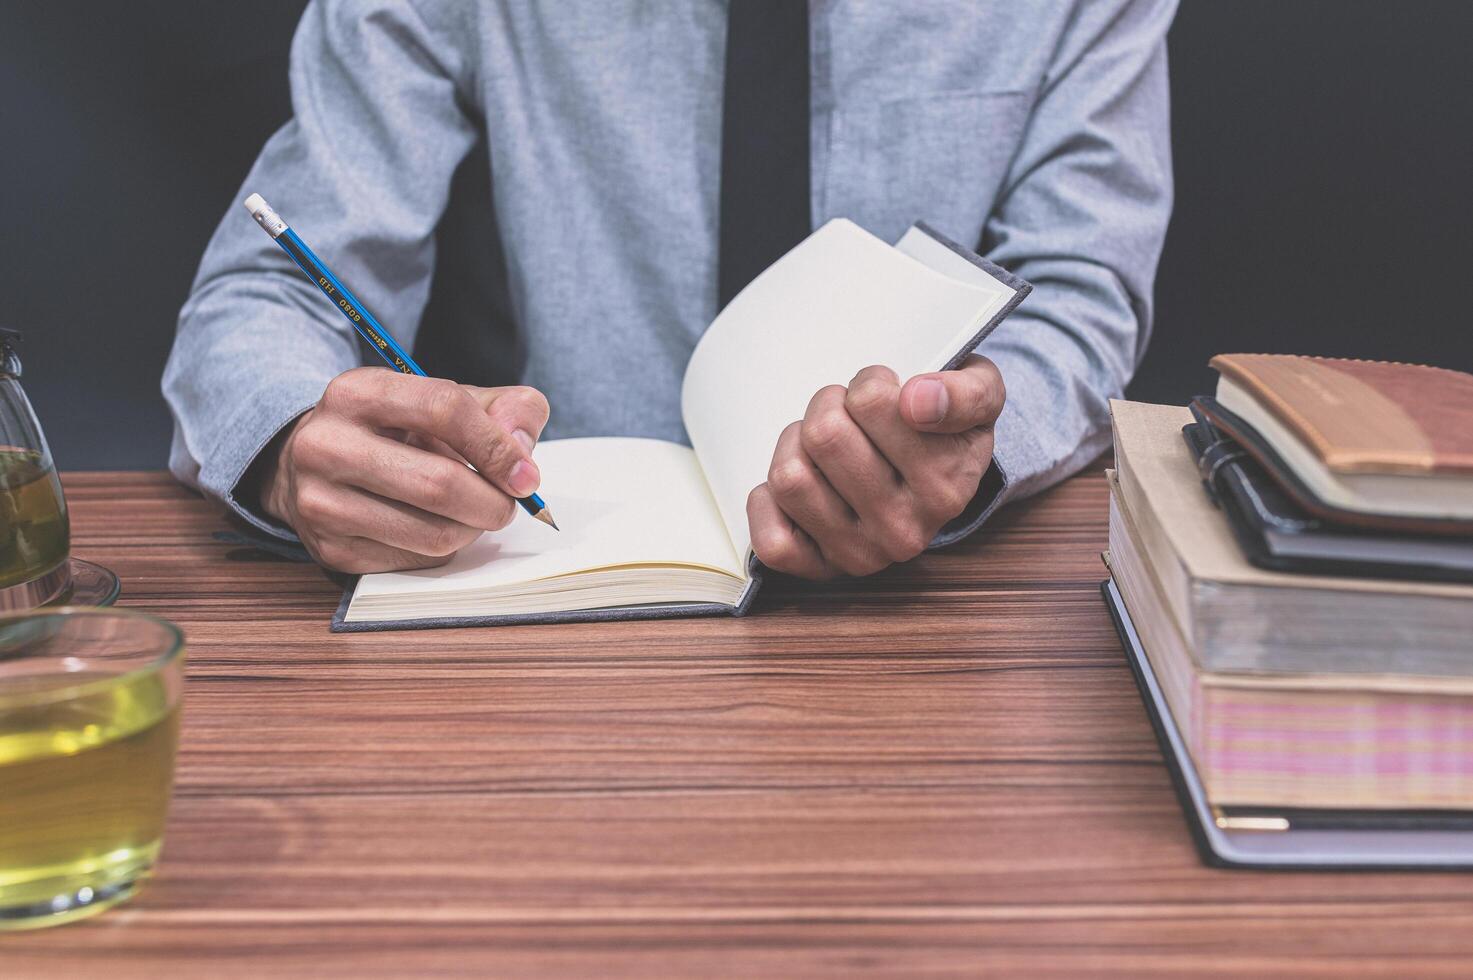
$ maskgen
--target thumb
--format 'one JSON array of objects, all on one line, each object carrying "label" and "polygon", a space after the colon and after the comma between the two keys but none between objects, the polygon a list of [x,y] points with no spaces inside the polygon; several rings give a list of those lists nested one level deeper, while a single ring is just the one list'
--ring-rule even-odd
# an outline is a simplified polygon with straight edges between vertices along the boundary
[{"label": "thumb", "polygon": [[524,386],[486,388],[463,386],[481,406],[491,420],[517,440],[527,452],[531,452],[549,418],[549,405],[544,395],[535,388]]},{"label": "thumb", "polygon": [[918,431],[938,433],[961,433],[980,426],[991,426],[996,420],[1005,402],[1005,389],[1001,375],[995,364],[985,357],[972,355],[956,370],[928,373],[911,378],[903,387],[900,396],[900,411],[905,422]]}]

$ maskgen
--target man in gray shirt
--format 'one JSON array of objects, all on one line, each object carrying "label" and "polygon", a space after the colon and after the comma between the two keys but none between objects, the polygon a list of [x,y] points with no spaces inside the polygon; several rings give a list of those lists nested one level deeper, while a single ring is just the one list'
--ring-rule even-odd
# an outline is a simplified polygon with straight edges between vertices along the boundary
[{"label": "man in gray shirt", "polygon": [[[290,54],[294,118],[268,142],[240,193],[260,192],[307,237],[407,348],[413,343],[430,288],[436,230],[456,168],[484,134],[504,273],[525,362],[519,387],[478,388],[366,367],[354,333],[235,202],[210,243],[182,315],[163,385],[176,420],[172,469],[265,531],[302,542],[324,564],[354,572],[434,565],[515,515],[513,499],[538,488],[537,438],[619,434],[686,441],[679,412],[679,380],[696,340],[715,314],[725,1],[504,3],[437,0],[314,0],[305,13]],[[920,219],[1034,283],[1034,293],[961,369],[905,380],[880,364],[820,393],[778,441],[769,477],[748,499],[755,552],[769,567],[811,577],[868,573],[970,532],[1001,503],[1047,486],[1092,460],[1108,443],[1107,401],[1127,384],[1148,340],[1154,274],[1172,202],[1165,39],[1175,0],[929,0],[900,3],[810,0],[811,223],[844,216],[889,241]]]}]

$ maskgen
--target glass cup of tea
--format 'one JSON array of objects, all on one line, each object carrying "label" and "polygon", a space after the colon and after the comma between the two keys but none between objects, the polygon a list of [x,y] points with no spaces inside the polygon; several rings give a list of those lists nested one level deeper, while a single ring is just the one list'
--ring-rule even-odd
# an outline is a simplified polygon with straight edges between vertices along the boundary
[{"label": "glass cup of tea", "polygon": [[15,350],[18,333],[0,329],[0,614],[29,609],[66,599],[73,585],[69,556],[69,523],[62,489],[40,426],[20,383],[21,365]]},{"label": "glass cup of tea", "polygon": [[64,607],[0,619],[0,931],[58,924],[97,913],[130,897],[150,874],[160,849],[171,793],[183,681],[184,645],[180,629],[163,620],[132,611]]}]

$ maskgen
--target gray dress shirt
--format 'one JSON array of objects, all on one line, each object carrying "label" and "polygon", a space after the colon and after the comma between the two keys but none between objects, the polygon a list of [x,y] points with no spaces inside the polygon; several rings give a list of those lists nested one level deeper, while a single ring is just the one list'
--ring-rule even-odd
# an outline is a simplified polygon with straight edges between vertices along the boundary
[{"label": "gray dress shirt", "polygon": [[[290,64],[294,118],[269,140],[206,250],[181,319],[162,385],[176,422],[170,465],[179,478],[221,499],[260,528],[291,537],[237,502],[233,491],[254,458],[282,427],[312,405],[335,374],[373,360],[346,323],[239,206],[250,191],[263,194],[408,348],[419,330],[435,260],[435,229],[447,205],[451,176],[483,132],[489,149],[494,213],[505,256],[506,295],[526,358],[520,380],[545,392],[553,410],[544,436],[637,435],[686,442],[679,410],[679,383],[692,348],[714,315],[725,9],[721,0],[313,0],[293,41]],[[1085,465],[1109,443],[1107,400],[1121,394],[1144,350],[1150,327],[1153,280],[1172,202],[1165,37],[1175,0],[811,0],[811,204],[814,227],[842,215],[891,242],[919,219],[1034,283],[1035,292],[979,350],[1000,365],[1009,397],[996,431],[995,460],[1005,484],[990,505],[1038,490]]]}]

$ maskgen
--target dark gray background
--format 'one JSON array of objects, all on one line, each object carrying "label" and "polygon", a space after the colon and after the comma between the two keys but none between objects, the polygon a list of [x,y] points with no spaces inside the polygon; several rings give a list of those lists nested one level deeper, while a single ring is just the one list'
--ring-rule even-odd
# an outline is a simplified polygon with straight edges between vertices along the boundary
[{"label": "dark gray background", "polygon": [[[1181,402],[1212,384],[1205,360],[1217,350],[1279,351],[1431,362],[1467,370],[1473,366],[1473,323],[1466,298],[1473,199],[1464,188],[1473,170],[1473,100],[1467,44],[1473,33],[1473,4],[1452,0],[1391,3],[1371,0],[1185,0],[1170,37],[1178,204],[1159,277],[1157,334],[1130,394],[1141,399]],[[105,4],[82,0],[0,0],[0,196],[0,323],[27,332],[26,384],[63,468],[145,468],[165,465],[170,422],[157,385],[178,312],[205,243],[262,143],[290,114],[284,60],[302,0],[199,4],[174,0]]]}]

